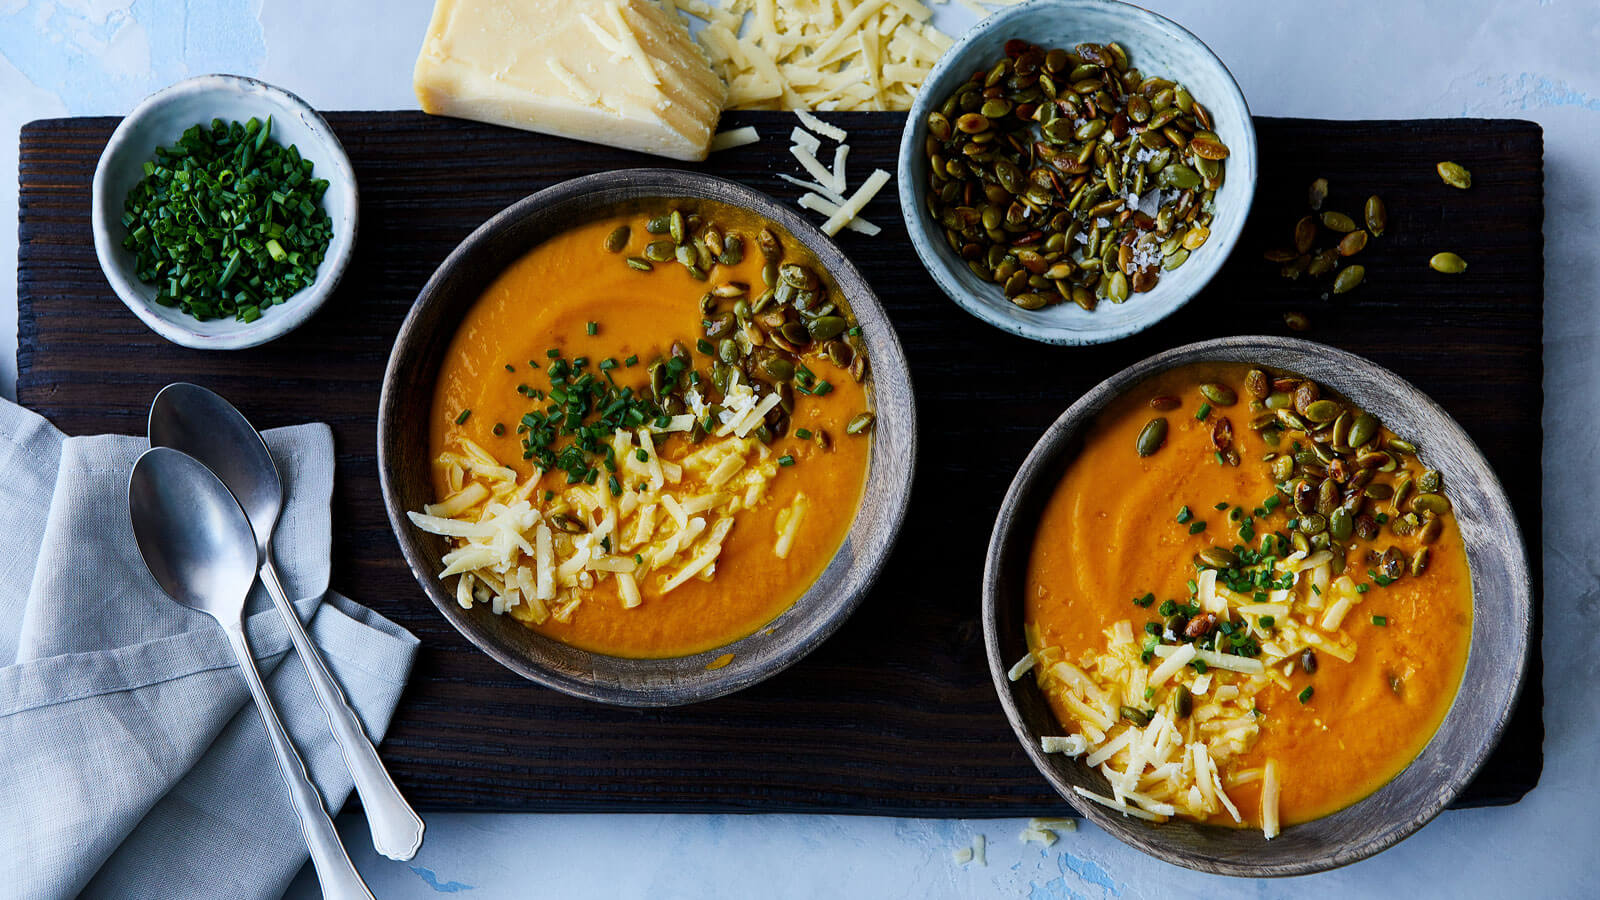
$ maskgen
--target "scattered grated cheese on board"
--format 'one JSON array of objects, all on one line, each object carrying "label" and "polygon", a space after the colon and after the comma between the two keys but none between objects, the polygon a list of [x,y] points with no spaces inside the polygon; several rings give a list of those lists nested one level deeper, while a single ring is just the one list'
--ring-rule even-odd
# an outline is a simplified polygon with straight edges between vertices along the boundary
[{"label": "scattered grated cheese on board", "polygon": [[834,236],[851,220],[855,218],[889,181],[889,173],[881,169],[876,169],[848,199],[844,206],[824,223],[821,230],[828,236]]},{"label": "scattered grated cheese on board", "polygon": [[714,135],[709,148],[709,152],[715,152],[756,143],[760,140],[759,134],[753,126],[745,126],[720,132]]}]

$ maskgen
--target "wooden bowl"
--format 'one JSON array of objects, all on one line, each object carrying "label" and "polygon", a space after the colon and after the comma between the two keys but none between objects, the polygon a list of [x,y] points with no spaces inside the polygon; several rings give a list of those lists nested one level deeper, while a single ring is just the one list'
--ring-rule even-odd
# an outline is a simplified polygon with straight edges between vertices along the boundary
[{"label": "wooden bowl", "polygon": [[[379,411],[379,468],[387,513],[411,572],[442,615],[480,649],[521,676],[575,696],[628,706],[669,706],[699,701],[731,693],[772,676],[803,658],[842,624],[875,580],[896,538],[908,501],[916,452],[915,408],[905,356],[882,307],[863,277],[834,244],[794,212],[762,194],[726,180],[678,170],[633,168],[565,181],[515,203],[480,226],[449,255],[426,284],[401,327],[385,373]],[[534,632],[509,616],[494,616],[485,603],[464,611],[438,578],[446,542],[413,526],[404,514],[434,501],[430,470],[428,417],[440,362],[462,318],[496,276],[539,243],[628,202],[653,198],[692,198],[719,202],[751,210],[803,244],[835,280],[860,324],[874,373],[867,387],[876,415],[866,488],[848,536],[817,582],[781,616],[751,636],[697,655],[666,659],[627,659],[580,650]],[[727,652],[734,656],[726,666],[708,671],[706,665]]]},{"label": "wooden bowl", "polygon": [[[1032,761],[1055,789],[1090,819],[1125,842],[1167,862],[1207,872],[1250,877],[1300,875],[1335,868],[1373,855],[1415,832],[1447,806],[1479,770],[1499,740],[1520,691],[1529,656],[1532,621],[1531,583],[1523,540],[1502,486],[1472,441],[1438,405],[1395,374],[1357,356],[1304,340],[1276,337],[1234,337],[1191,344],[1150,357],[1109,378],[1074,403],[1046,432],[1023,463],[1006,494],[990,541],[983,580],[984,629],[991,676],[1010,723]],[[1039,737],[1061,730],[1033,677],[1009,682],[1007,668],[1027,652],[1023,632],[1023,585],[1039,516],[1095,418],[1117,397],[1152,375],[1186,364],[1209,361],[1247,362],[1301,373],[1351,398],[1401,435],[1428,435],[1420,454],[1426,465],[1449,473],[1450,499],[1466,546],[1473,587],[1474,618],[1469,657],[1458,694],[1438,730],[1417,759],[1379,790],[1353,805],[1312,822],[1287,827],[1270,842],[1258,831],[1198,825],[1177,820],[1155,826],[1079,799],[1073,786],[1109,793],[1101,776],[1077,760],[1041,751]]]}]

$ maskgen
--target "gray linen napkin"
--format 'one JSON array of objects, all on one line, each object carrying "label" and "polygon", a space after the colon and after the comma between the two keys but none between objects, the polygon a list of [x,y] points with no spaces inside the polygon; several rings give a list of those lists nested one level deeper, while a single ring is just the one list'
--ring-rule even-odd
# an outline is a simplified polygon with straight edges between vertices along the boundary
[{"label": "gray linen napkin", "polygon": [[[69,439],[36,414],[0,400],[0,859],[6,866],[1,894],[24,897],[215,897],[233,899],[279,897],[308,856],[262,725],[220,627],[166,598],[145,568],[131,533],[126,502],[126,480],[145,438],[113,435]],[[274,549],[285,587],[370,736],[384,735],[414,659],[417,640],[399,626],[329,590],[333,438],[325,424],[271,430],[264,435],[283,476],[287,500]],[[247,607],[247,628],[265,683],[329,810],[338,811],[353,785],[298,659],[284,662],[290,645],[282,622],[258,583]]]}]

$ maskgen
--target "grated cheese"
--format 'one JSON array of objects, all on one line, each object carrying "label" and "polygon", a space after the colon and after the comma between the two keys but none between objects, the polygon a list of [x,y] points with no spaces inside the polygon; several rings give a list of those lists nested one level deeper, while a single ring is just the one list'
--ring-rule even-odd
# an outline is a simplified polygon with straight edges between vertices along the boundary
[{"label": "grated cheese", "polygon": [[[407,515],[417,528],[451,540],[440,578],[458,576],[454,597],[465,609],[484,602],[495,612],[538,624],[551,618],[567,622],[592,589],[613,580],[621,607],[632,610],[695,579],[709,580],[739,513],[760,500],[779,467],[762,444],[735,428],[700,445],[680,463],[662,459],[648,427],[635,431],[617,430],[611,443],[623,482],[643,486],[615,498],[605,486],[569,485],[537,506],[540,471],[521,481],[479,446],[463,440],[461,450],[441,453],[437,465],[460,468],[467,482],[446,500]],[[790,506],[786,532],[774,540],[774,554],[784,557],[802,529],[805,498],[801,493]],[[771,405],[752,399],[744,415],[759,421]]]},{"label": "grated cheese", "polygon": [[1261,817],[1263,833],[1266,839],[1270,840],[1280,834],[1279,809],[1280,786],[1276,761],[1268,759],[1263,769],[1261,795]]},{"label": "grated cheese", "polygon": [[[1273,589],[1266,603],[1221,585],[1211,569],[1197,575],[1193,602],[1241,625],[1256,638],[1259,651],[1250,657],[1204,649],[1168,633],[1162,643],[1145,637],[1126,619],[1104,628],[1104,649],[1069,659],[1063,648],[1043,645],[1038,628],[1025,628],[1028,653],[1012,670],[1018,678],[1030,671],[1050,700],[1068,734],[1042,738],[1040,746],[1084,751],[1081,760],[1105,778],[1109,794],[1079,791],[1082,796],[1124,813],[1159,822],[1173,815],[1203,821],[1222,815],[1241,823],[1245,820],[1229,792],[1254,781],[1262,784],[1261,826],[1270,838],[1281,828],[1277,805],[1281,790],[1281,767],[1239,768],[1260,737],[1265,719],[1256,702],[1261,691],[1280,688],[1290,695],[1299,688],[1289,680],[1300,652],[1309,647],[1345,663],[1356,658],[1355,639],[1341,628],[1352,606],[1362,599],[1351,577],[1331,575],[1329,553],[1295,553],[1273,564],[1274,579],[1289,579],[1292,587]],[[1188,687],[1191,702],[1188,719],[1169,720],[1171,695],[1179,685]],[[1137,726],[1123,709],[1143,710],[1150,718]],[[1272,626],[1261,626],[1263,616],[1274,617]]]},{"label": "grated cheese", "polygon": [[1008,680],[1014,682],[1022,678],[1025,674],[1033,669],[1036,659],[1030,651],[1020,659],[1008,671]]},{"label": "grated cheese", "polygon": [[[906,110],[936,61],[952,40],[931,25],[932,10],[917,0],[782,0],[667,0],[681,12],[707,23],[698,34],[714,67],[728,84],[730,108],[755,108],[869,110]],[[834,140],[844,139],[828,132],[826,122],[801,118],[807,129]]]},{"label": "grated cheese", "polygon": [[889,173],[877,168],[849,198],[845,204],[820,229],[829,236],[834,236],[867,205],[889,181]]},{"label": "grated cheese", "polygon": [[[839,213],[842,201],[834,202],[831,197],[820,196],[815,193],[802,194],[798,202],[803,208],[831,217]],[[881,232],[879,226],[859,218],[851,218],[845,227],[868,236],[874,236]]]},{"label": "grated cheese", "polygon": [[720,132],[713,136],[708,152],[714,152],[754,144],[760,140],[759,134],[753,126],[746,126]]}]

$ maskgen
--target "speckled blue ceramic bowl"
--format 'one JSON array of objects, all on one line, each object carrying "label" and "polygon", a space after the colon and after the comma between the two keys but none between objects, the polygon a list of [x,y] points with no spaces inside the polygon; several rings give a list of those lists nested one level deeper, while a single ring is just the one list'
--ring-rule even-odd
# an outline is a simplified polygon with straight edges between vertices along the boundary
[{"label": "speckled blue ceramic bowl", "polygon": [[[1137,333],[1171,314],[1202,289],[1220,268],[1238,241],[1254,195],[1257,177],[1256,138],[1246,100],[1226,67],[1202,41],[1173,21],[1133,5],[1112,0],[1035,0],[994,14],[971,29],[940,59],[912,105],[901,143],[898,164],[899,199],[909,235],[923,263],[946,294],[970,313],[1005,331],[1047,343],[1077,345],[1106,342]],[[1162,273],[1157,287],[1122,304],[1103,303],[1092,313],[1067,302],[1036,311],[1023,310],[1008,300],[998,286],[975,276],[947,243],[926,202],[929,171],[924,151],[928,115],[977,69],[988,69],[1004,55],[1004,44],[1016,37],[1044,47],[1069,47],[1084,42],[1117,42],[1128,50],[1133,65],[1146,74],[1178,80],[1210,111],[1217,133],[1230,149],[1224,186],[1217,192],[1211,238],[1178,269]]]}]

